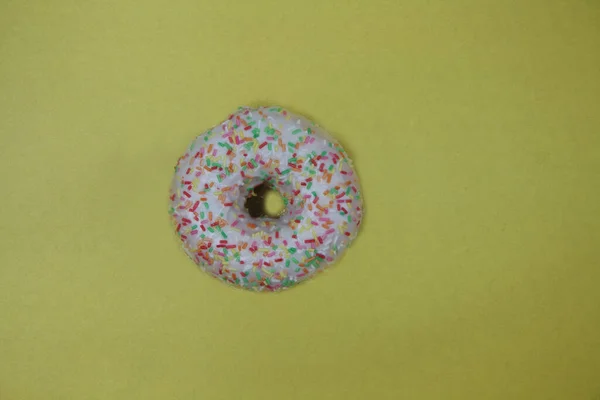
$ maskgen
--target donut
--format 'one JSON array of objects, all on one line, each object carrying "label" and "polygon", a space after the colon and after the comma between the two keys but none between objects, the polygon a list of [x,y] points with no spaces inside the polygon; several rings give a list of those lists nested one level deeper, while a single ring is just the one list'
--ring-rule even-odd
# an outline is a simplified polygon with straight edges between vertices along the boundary
[{"label": "donut", "polygon": [[[289,288],[310,278],[336,261],[357,236],[363,215],[362,193],[352,162],[343,147],[318,125],[281,107],[241,107],[223,122],[195,138],[184,154],[178,159],[171,186],[169,214],[185,252],[201,269],[222,281],[235,286],[256,291],[276,291]],[[275,215],[264,209],[264,196],[270,192],[279,193],[285,209]]]}]

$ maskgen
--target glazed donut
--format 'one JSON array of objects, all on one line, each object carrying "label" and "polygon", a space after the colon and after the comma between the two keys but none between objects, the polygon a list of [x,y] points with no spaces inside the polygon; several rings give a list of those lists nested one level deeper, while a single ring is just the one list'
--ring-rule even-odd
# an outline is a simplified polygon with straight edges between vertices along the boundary
[{"label": "glazed donut", "polygon": [[[177,162],[170,192],[170,214],[177,233],[188,256],[205,271],[225,282],[245,289],[275,291],[287,288],[307,279],[335,261],[357,236],[363,212],[361,190],[351,160],[340,144],[313,122],[279,107],[241,108],[225,121],[197,137]],[[270,215],[260,205],[267,191],[278,191],[286,208],[278,215]]]}]

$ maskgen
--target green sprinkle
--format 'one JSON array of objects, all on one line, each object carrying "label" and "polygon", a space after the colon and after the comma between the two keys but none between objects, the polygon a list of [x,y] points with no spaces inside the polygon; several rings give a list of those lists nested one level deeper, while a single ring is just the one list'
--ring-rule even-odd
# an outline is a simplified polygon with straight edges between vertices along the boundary
[{"label": "green sprinkle", "polygon": [[286,268],[290,266],[290,260],[286,260],[285,264]]},{"label": "green sprinkle", "polygon": [[214,228],[210,227],[207,228],[209,232],[214,233],[215,232]]},{"label": "green sprinkle", "polygon": [[206,209],[209,209],[209,204],[206,202],[203,203]]},{"label": "green sprinkle", "polygon": [[205,217],[205,213],[204,212],[200,212],[200,216],[203,220]]},{"label": "green sprinkle", "polygon": [[287,174],[292,170],[290,169],[285,169],[287,170],[281,171],[281,175],[285,175]]},{"label": "green sprinkle", "polygon": [[289,248],[288,250],[291,254],[295,254],[297,251],[297,249],[293,247]]},{"label": "green sprinkle", "polygon": [[220,147],[224,147],[228,149],[229,150],[233,150],[233,149],[228,143],[224,142],[218,142],[218,144]]},{"label": "green sprinkle", "polygon": [[227,239],[228,237],[224,231],[221,231],[221,234],[224,239]]},{"label": "green sprinkle", "polygon": [[192,230],[196,230],[198,227],[198,225],[193,225],[191,228]]},{"label": "green sprinkle", "polygon": [[301,129],[297,129],[291,132],[293,133],[291,134],[295,135],[302,132],[302,131]]},{"label": "green sprinkle", "polygon": [[312,186],[312,181],[310,181],[307,186],[307,188],[309,191]]}]

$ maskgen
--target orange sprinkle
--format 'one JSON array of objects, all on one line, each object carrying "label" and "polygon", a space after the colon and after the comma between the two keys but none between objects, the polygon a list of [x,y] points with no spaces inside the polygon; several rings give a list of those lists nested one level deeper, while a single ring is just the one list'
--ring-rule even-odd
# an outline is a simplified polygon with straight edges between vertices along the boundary
[{"label": "orange sprinkle", "polygon": [[209,216],[209,220],[212,221],[213,217],[213,215],[212,211],[209,211],[208,216]]}]

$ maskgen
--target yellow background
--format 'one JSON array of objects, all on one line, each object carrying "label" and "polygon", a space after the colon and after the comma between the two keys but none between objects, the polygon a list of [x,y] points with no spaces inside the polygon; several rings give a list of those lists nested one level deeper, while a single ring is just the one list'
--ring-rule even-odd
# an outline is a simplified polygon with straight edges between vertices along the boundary
[{"label": "yellow background", "polygon": [[[600,399],[600,6],[597,1],[477,0],[351,0],[160,1],[0,0],[0,400],[57,399]],[[260,295],[232,289],[199,272],[179,248],[167,218],[167,192],[174,163],[193,137],[241,105],[279,104],[312,117],[338,137],[354,159],[365,191],[366,217],[361,234],[342,262],[315,280],[280,295]]]}]

